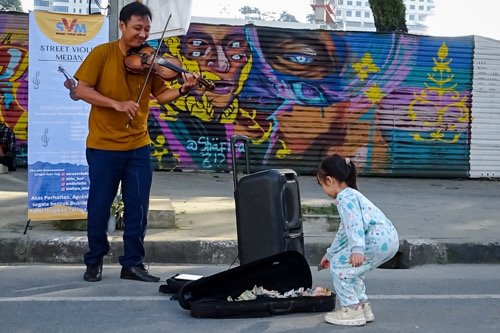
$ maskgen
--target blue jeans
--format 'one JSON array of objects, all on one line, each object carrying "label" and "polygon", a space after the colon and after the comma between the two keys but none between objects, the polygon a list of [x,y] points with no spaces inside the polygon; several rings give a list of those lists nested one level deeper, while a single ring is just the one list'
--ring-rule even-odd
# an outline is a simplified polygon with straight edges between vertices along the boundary
[{"label": "blue jeans", "polygon": [[152,165],[149,145],[144,147],[127,151],[115,151],[87,148],[86,156],[89,167],[90,188],[87,207],[88,213],[88,220],[87,231],[89,250],[84,256],[85,265],[92,265],[98,263],[109,251],[110,247],[107,237],[107,228],[110,215],[110,207],[116,195],[120,181],[122,182],[122,196],[124,204],[124,221],[125,225],[123,237],[124,253],[118,260],[123,267],[132,267],[142,264],[145,255],[144,244],[144,238],[146,233],[149,204],[149,198],[152,180]]}]

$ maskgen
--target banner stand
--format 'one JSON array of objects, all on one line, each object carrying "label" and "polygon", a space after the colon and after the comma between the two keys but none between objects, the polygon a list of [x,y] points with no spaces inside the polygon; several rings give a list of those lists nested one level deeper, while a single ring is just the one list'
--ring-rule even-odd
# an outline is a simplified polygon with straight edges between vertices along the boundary
[{"label": "banner stand", "polygon": [[72,76],[93,48],[109,41],[109,27],[108,18],[100,15],[77,15],[39,11],[29,13],[29,68],[28,127],[28,219],[24,231],[25,235],[32,221],[87,219],[87,202],[89,187],[88,167],[85,156],[86,140],[88,133],[88,121],[91,105],[75,96],[76,81]]}]

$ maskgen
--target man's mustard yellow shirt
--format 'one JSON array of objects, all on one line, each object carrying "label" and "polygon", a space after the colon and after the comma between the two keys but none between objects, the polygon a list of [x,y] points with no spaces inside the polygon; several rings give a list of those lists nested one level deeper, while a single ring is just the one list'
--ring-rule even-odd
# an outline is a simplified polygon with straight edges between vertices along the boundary
[{"label": "man's mustard yellow shirt", "polygon": [[[122,151],[135,149],[150,144],[147,123],[149,108],[150,95],[157,96],[169,88],[169,85],[156,75],[151,75],[147,83],[139,103],[139,109],[128,128],[129,119],[126,113],[109,108],[92,105],[89,118],[89,133],[87,139],[87,147],[106,150]],[[86,81],[98,92],[107,97],[120,101],[126,101],[130,100],[137,102],[142,88],[145,83],[147,72],[141,73],[130,73],[125,66],[125,57],[121,52],[118,45],[118,41],[113,41],[96,47],[91,51],[74,76],[78,80]]]}]

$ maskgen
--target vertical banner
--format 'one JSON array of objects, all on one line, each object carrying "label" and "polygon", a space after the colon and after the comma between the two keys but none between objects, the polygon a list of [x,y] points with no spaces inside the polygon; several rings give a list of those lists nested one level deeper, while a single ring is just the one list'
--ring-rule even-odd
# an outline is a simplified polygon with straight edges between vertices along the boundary
[{"label": "vertical banner", "polygon": [[72,76],[91,50],[96,46],[108,41],[109,27],[107,18],[99,15],[76,15],[36,11],[29,14],[29,87],[28,110],[28,218],[32,220],[50,220],[85,219],[87,215],[87,201],[89,185],[88,168],[85,156],[85,144],[88,131],[88,117],[91,105],[75,97],[76,82]]},{"label": "vertical banner", "polygon": [[144,2],[150,9],[152,13],[152,18],[150,34],[148,40],[160,39],[168,19],[171,15],[170,21],[164,36],[165,38],[172,36],[185,35],[189,29],[191,17],[192,0],[145,0]]}]

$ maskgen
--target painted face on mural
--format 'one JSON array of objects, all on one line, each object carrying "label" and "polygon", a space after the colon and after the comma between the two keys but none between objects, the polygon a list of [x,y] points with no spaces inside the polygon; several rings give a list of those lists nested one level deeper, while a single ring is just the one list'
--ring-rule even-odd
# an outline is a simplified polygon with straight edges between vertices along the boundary
[{"label": "painted face on mural", "polygon": [[[287,150],[292,154],[301,153],[308,149],[317,138],[335,132],[328,142],[333,145],[336,140],[340,145],[343,131],[341,125],[345,120],[345,115],[348,110],[348,103],[341,102],[343,97],[339,90],[343,88],[342,75],[347,63],[345,57],[347,50],[343,41],[339,37],[338,46],[330,33],[326,32],[312,33],[292,30],[280,31],[273,29],[258,27],[256,40],[260,46],[261,56],[255,63],[260,61],[265,74],[269,77],[269,81],[274,83],[274,87],[279,87],[276,92],[276,96],[293,103],[284,103],[275,111],[274,116],[279,129],[278,136],[283,141]],[[272,44],[274,47],[265,47]]]},{"label": "painted face on mural", "polygon": [[307,150],[318,137],[323,136],[328,145],[341,145],[344,140],[346,132],[346,124],[348,120],[349,102],[340,102],[324,108],[318,113],[318,108],[314,107],[295,105],[288,111],[280,113],[275,117],[279,125],[280,129],[279,136],[285,142],[288,149],[294,154],[301,153]]},{"label": "painted face on mural", "polygon": [[196,26],[191,28],[182,45],[182,53],[185,58],[198,64],[201,74],[206,78],[213,81],[216,88],[212,91],[206,91],[205,94],[209,102],[216,107],[226,107],[233,99],[235,94],[239,92],[242,83],[240,77],[242,70],[249,60],[249,48],[242,27],[210,27]]},{"label": "painted face on mural", "polygon": [[[338,94],[332,93],[332,86],[340,87],[343,73],[347,63],[345,56],[347,52],[343,39],[334,40],[334,35],[324,32],[312,34],[301,31],[287,31],[277,32],[268,28],[258,28],[258,38],[264,62],[273,69],[272,75],[276,77],[276,84],[284,85],[282,88],[287,98],[292,98],[301,104],[312,106],[328,106],[338,100]],[[268,45],[273,45],[273,47],[264,47]],[[336,48],[340,45],[340,50]]]},{"label": "painted face on mural", "polygon": [[267,63],[277,71],[284,74],[290,74],[303,79],[320,80],[332,74],[335,70],[335,68],[341,66],[328,47],[319,40],[314,40],[310,38],[297,38],[290,35],[285,35],[279,40],[277,36],[273,38],[273,44],[276,45],[274,49],[264,48],[263,51],[266,57]]}]

